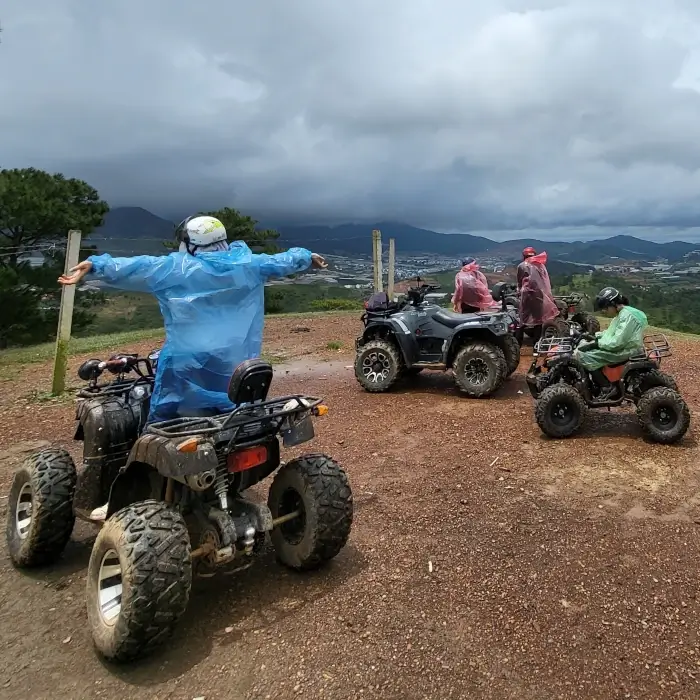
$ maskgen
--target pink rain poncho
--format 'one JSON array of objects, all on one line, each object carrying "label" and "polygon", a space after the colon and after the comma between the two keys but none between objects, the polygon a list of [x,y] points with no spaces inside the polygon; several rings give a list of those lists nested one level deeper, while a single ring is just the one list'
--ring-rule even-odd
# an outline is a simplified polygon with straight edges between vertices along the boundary
[{"label": "pink rain poncho", "polygon": [[456,308],[460,309],[462,305],[469,306],[483,310],[493,306],[494,302],[489,290],[486,278],[479,270],[479,266],[475,263],[471,263],[462,267],[455,277],[455,292],[452,301]]},{"label": "pink rain poncho", "polygon": [[554,319],[559,315],[559,311],[553,298],[549,276],[546,268],[547,256],[546,251],[526,259],[518,266],[518,285],[521,291],[520,308],[520,322],[522,326],[529,327],[538,326]]}]

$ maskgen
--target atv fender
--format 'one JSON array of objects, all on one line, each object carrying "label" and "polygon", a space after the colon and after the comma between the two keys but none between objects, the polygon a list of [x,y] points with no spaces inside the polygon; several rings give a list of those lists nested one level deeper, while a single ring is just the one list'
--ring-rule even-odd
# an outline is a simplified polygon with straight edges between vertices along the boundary
[{"label": "atv fender", "polygon": [[78,474],[74,500],[75,511],[82,510],[90,511],[106,502],[111,485],[121,468],[125,466],[130,451],[137,439],[144,419],[144,411],[148,411],[148,397],[145,398],[145,407],[142,401],[127,400],[124,396],[112,395],[81,400],[77,407],[76,418],[78,422],[75,439],[83,441],[83,465]]},{"label": "atv fender", "polygon": [[418,360],[419,351],[418,346],[407,325],[400,319],[389,318],[380,323],[376,322],[367,326],[363,334],[362,339],[363,344],[372,339],[378,337],[384,339],[391,339],[396,343],[403,357],[405,364],[409,367]]},{"label": "atv fender", "polygon": [[505,322],[497,322],[489,326],[485,326],[482,320],[478,319],[466,322],[455,329],[455,332],[444,350],[444,361],[446,366],[450,367],[455,356],[463,344],[468,341],[478,341],[492,343],[502,349],[503,338],[508,334],[508,327]]}]

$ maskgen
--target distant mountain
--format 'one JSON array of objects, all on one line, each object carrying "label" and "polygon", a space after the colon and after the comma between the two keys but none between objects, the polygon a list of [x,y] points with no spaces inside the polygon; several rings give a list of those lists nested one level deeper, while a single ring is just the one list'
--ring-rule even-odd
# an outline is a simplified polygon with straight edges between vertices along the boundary
[{"label": "distant mountain", "polygon": [[[287,247],[298,245],[326,254],[371,255],[371,231],[376,228],[382,231],[383,245],[387,247],[389,238],[396,238],[397,251],[410,254],[430,253],[457,258],[466,255],[488,255],[518,261],[525,245],[548,251],[549,259],[571,264],[588,265],[628,262],[633,263],[663,259],[676,262],[698,247],[694,244],[677,241],[661,244],[621,235],[598,241],[563,243],[522,238],[505,242],[497,242],[484,237],[465,234],[444,234],[396,222],[379,222],[375,224],[346,224],[335,226],[278,226],[280,245]],[[172,239],[175,224],[139,207],[119,207],[107,213],[104,224],[86,240],[101,251],[119,255],[164,253],[163,242]]]},{"label": "distant mountain", "polygon": [[86,245],[93,245],[101,252],[124,256],[136,254],[162,254],[165,250],[163,242],[172,240],[174,232],[174,223],[160,217],[140,207],[119,207],[109,211],[102,226],[95,230],[86,240]]}]

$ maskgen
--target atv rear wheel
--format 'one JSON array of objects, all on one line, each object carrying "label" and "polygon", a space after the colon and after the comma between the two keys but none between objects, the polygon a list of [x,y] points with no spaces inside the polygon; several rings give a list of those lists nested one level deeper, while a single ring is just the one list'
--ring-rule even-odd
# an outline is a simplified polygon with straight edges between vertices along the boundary
[{"label": "atv rear wheel", "polygon": [[503,343],[503,349],[507,367],[507,376],[512,375],[518,367],[520,362],[520,351],[521,347],[516,336],[509,334],[505,336]]},{"label": "atv rear wheel", "polygon": [[287,463],[278,472],[269,491],[268,503],[273,519],[299,511],[299,516],[274,528],[270,536],[278,559],[287,567],[298,570],[309,570],[316,569],[337,555],[345,545],[349,536],[353,519],[353,497],[346,473],[335,461],[325,455],[315,454],[300,457]]},{"label": "atv rear wheel", "polygon": [[393,343],[381,340],[370,340],[358,350],[354,365],[356,379],[367,392],[374,393],[386,392],[394,385],[401,373],[403,363],[398,349]]},{"label": "atv rear wheel", "polygon": [[488,396],[500,388],[504,382],[508,373],[508,369],[504,353],[499,347],[485,342],[469,342],[458,351],[453,363],[452,368],[456,384],[461,391],[473,398],[479,398]]},{"label": "atv rear wheel", "polygon": [[577,390],[566,384],[561,383],[545,388],[535,403],[535,417],[538,425],[544,434],[551,438],[562,439],[570,436],[579,430],[585,419],[587,412],[587,405]]},{"label": "atv rear wheel", "polygon": [[170,637],[189,600],[192,576],[189,535],[182,516],[165,503],[149,500],[126,506],[109,518],[99,533],[92,549],[87,576],[87,604],[88,618],[96,648],[105,658],[120,662],[129,661],[150,652]]},{"label": "atv rear wheel", "polygon": [[656,387],[665,387],[677,392],[679,391],[678,386],[674,378],[670,375],[665,373],[658,369],[654,369],[643,372],[641,379],[642,394]]},{"label": "atv rear wheel", "polygon": [[18,567],[33,567],[51,563],[59,558],[70,538],[74,524],[73,499],[77,478],[76,469],[71,455],[64,449],[49,448],[28,456],[15,474],[8,499],[6,537],[11,560]]},{"label": "atv rear wheel", "polygon": [[689,428],[690,420],[690,412],[686,403],[679,393],[667,387],[655,387],[645,392],[641,397],[637,406],[637,415],[644,433],[648,438],[657,443],[664,444],[671,444],[681,440]]}]

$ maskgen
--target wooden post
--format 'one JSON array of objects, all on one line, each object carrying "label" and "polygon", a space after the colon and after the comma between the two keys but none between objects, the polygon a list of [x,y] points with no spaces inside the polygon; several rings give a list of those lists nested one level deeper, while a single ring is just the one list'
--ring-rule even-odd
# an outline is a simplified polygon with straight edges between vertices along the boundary
[{"label": "wooden post", "polygon": [[[65,381],[68,353],[68,347],[71,336],[73,309],[76,290],[76,285],[65,285],[62,289],[56,343],[52,387],[52,396],[59,396],[65,389]],[[70,230],[68,234],[64,271],[65,275],[78,264],[81,239],[81,230]]]},{"label": "wooden post", "polygon": [[373,238],[373,258],[374,280],[374,291],[379,292],[383,290],[382,250],[381,235],[381,231],[377,230],[373,230],[372,234]]},{"label": "wooden post", "polygon": [[387,290],[387,294],[390,301],[393,300],[394,294],[395,272],[395,238],[389,238],[389,249]]}]

